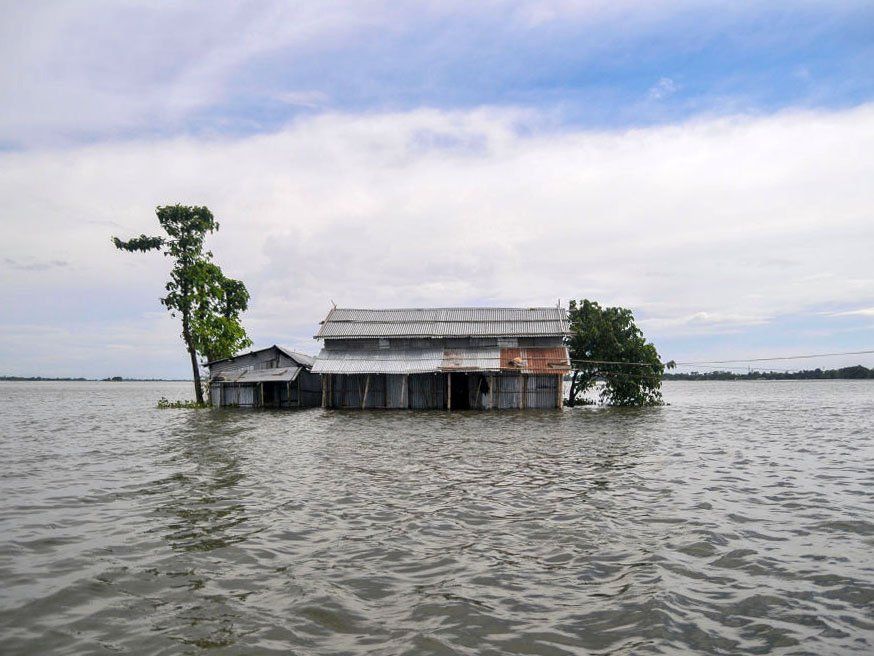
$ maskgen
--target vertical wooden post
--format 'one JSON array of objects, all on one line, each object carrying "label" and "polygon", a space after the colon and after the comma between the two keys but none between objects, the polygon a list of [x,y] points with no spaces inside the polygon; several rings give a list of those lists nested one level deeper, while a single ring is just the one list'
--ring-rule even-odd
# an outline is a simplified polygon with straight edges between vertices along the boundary
[{"label": "vertical wooden post", "polygon": [[259,385],[260,403],[260,407],[264,407],[265,403],[264,402],[264,385],[262,381]]},{"label": "vertical wooden post", "polygon": [[447,375],[447,409],[451,411],[452,391],[452,386],[451,382],[452,378],[451,375],[451,371]]},{"label": "vertical wooden post", "polygon": [[406,409],[409,407],[409,375],[405,373],[403,377],[402,400],[402,407]]},{"label": "vertical wooden post", "polygon": [[521,389],[520,408],[524,410],[527,406],[527,388],[528,376],[522,373],[521,378]]},{"label": "vertical wooden post", "polygon": [[369,390],[371,375],[367,373],[364,391],[361,404],[361,409],[365,409]]},{"label": "vertical wooden post", "polygon": [[328,382],[328,378],[330,374],[323,374],[321,379],[322,383],[322,408],[327,408],[327,396]]},{"label": "vertical wooden post", "polygon": [[563,374],[559,374],[557,377],[556,407],[556,408],[561,409],[563,400]]},{"label": "vertical wooden post", "polygon": [[297,402],[297,406],[300,407],[302,406],[302,384],[301,382],[303,371],[302,369],[298,374],[297,381],[297,391],[298,397]]},{"label": "vertical wooden post", "polygon": [[491,376],[490,389],[490,409],[494,409],[495,391],[495,386],[497,378],[495,375]]}]

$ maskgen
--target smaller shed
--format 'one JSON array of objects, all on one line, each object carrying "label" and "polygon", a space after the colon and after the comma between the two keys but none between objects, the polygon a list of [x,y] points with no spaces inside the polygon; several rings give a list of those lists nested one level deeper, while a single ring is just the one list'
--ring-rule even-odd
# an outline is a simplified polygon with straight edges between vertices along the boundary
[{"label": "smaller shed", "polygon": [[209,391],[211,403],[215,407],[229,406],[244,407],[315,407],[321,404],[321,381],[318,375],[311,372],[314,359],[310,356],[293,351],[277,345],[206,363],[209,373]]}]

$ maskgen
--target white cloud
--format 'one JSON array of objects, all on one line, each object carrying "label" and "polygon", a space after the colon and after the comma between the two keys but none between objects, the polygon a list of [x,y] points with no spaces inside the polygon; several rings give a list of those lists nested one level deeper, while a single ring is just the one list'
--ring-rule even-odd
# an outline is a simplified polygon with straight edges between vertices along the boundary
[{"label": "white cloud", "polygon": [[[874,304],[874,280],[869,263],[874,234],[874,190],[869,181],[874,162],[874,104],[846,111],[797,113],[694,121],[681,125],[617,132],[528,130],[537,116],[494,110],[358,115],[329,114],[299,121],[274,134],[236,139],[177,139],[125,142],[59,150],[0,154],[0,303],[7,309],[1,323],[16,339],[0,345],[0,371],[30,372],[22,354],[39,350],[40,332],[28,339],[24,325],[62,331],[52,337],[61,359],[64,352],[90,353],[88,373],[110,375],[121,361],[104,344],[144,346],[133,329],[139,320],[148,328],[150,354],[159,342],[166,353],[181,353],[175,324],[139,316],[155,310],[168,263],[158,256],[120,253],[110,247],[108,235],[153,232],[156,203],[207,203],[221,220],[222,229],[209,245],[228,272],[245,280],[254,294],[247,325],[258,343],[284,342],[312,352],[317,346],[310,338],[332,299],[341,305],[552,304],[559,298],[586,297],[633,307],[654,339],[733,330],[825,306]],[[149,360],[184,375],[182,355]]]},{"label": "white cloud", "polygon": [[326,104],[328,100],[327,94],[319,91],[294,91],[292,92],[282,92],[275,94],[275,99],[285,104],[309,108],[317,108]]},{"label": "white cloud", "polygon": [[[595,54],[617,56],[645,35],[673,36],[691,53],[707,38],[722,34],[739,16],[761,14],[761,6],[699,0],[635,2],[628,0],[492,0],[488,2],[359,0],[353,3],[336,0],[313,2],[204,0],[178,3],[120,2],[116,0],[59,0],[52,2],[4,3],[0,32],[0,146],[68,143],[128,134],[173,134],[192,128],[220,130],[234,119],[253,130],[275,101],[305,108],[321,107],[329,100],[342,101],[316,87],[322,79],[317,75],[306,78],[306,71],[330,71],[373,57],[373,77],[358,81],[354,65],[340,87],[330,90],[340,96],[348,89],[347,107],[356,100],[355,85],[367,84],[372,106],[380,106],[380,85],[385,84],[386,103],[432,76],[454,75],[451,86],[441,87],[448,100],[455,86],[476,85],[480,77],[499,73],[508,49],[525,45],[537,30],[578,29],[573,55],[595,67]],[[390,68],[392,59],[412,59],[423,64],[413,80]],[[435,65],[445,61],[466,62],[464,68],[480,72],[469,79]],[[676,90],[675,82],[663,77],[650,93],[660,99]],[[782,2],[769,5],[769,11],[797,11],[793,4]],[[686,23],[694,15],[698,29],[691,34]],[[482,58],[488,52],[505,53]],[[434,62],[437,72],[426,70]],[[373,49],[379,43],[388,50]]]},{"label": "white cloud", "polygon": [[874,306],[869,308],[863,308],[847,311],[830,313],[828,316],[838,317],[851,316],[874,317]]},{"label": "white cloud", "polygon": [[675,81],[667,77],[662,77],[649,89],[648,94],[649,99],[657,101],[662,100],[672,95],[678,91],[679,87]]},{"label": "white cloud", "polygon": [[304,49],[317,52],[325,39],[341,40],[374,24],[368,10],[380,3],[362,3],[357,11],[349,11],[339,2],[299,3],[274,2],[244,3],[213,1],[155,5],[141,2],[120,3],[113,0],[92,0],[88,2],[23,3],[5,6],[0,29],[0,81],[5,97],[0,106],[0,140],[53,143],[60,136],[103,135],[131,129],[171,129],[192,114],[221,102],[229,79],[247,63],[280,49],[292,56]]}]

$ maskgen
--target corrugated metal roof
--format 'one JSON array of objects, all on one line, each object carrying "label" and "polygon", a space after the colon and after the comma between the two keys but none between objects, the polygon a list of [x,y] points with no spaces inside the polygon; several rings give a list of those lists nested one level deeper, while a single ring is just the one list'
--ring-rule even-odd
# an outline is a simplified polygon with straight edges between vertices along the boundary
[{"label": "corrugated metal roof", "polygon": [[394,374],[425,373],[438,371],[443,358],[443,348],[433,349],[384,350],[348,350],[322,349],[316,358],[312,369],[312,373],[339,374],[377,373]]},{"label": "corrugated metal roof", "polygon": [[290,358],[294,360],[299,364],[308,367],[313,365],[314,357],[293,351],[278,345],[274,345],[265,348],[257,349],[244,353],[239,353],[231,357],[224,358],[204,363],[204,366],[209,367],[218,363],[246,356],[252,355],[273,349],[277,349]]},{"label": "corrugated metal roof", "polygon": [[443,372],[515,372],[529,374],[560,373],[570,369],[567,349],[563,347],[544,348],[540,347],[518,348],[471,348],[444,349],[369,350],[323,349],[316,358],[312,373],[329,374],[399,374]]},{"label": "corrugated metal roof", "polygon": [[212,380],[217,382],[236,383],[284,382],[289,382],[295,380],[301,369],[300,367],[288,367],[284,368],[278,368],[258,370],[233,370],[224,372],[214,377]]},{"label": "corrugated metal roof", "polygon": [[565,308],[553,307],[549,308],[434,308],[402,309],[367,309],[333,308],[322,324],[315,338],[431,337],[502,336],[558,336],[568,334],[569,327]]},{"label": "corrugated metal roof", "polygon": [[297,362],[297,363],[306,367],[311,367],[314,362],[314,357],[312,356],[293,351],[278,345],[275,347],[280,350],[284,354]]},{"label": "corrugated metal roof", "polygon": [[482,348],[471,347],[467,348],[444,349],[441,371],[499,371],[501,362],[501,349],[496,347],[490,348]]}]

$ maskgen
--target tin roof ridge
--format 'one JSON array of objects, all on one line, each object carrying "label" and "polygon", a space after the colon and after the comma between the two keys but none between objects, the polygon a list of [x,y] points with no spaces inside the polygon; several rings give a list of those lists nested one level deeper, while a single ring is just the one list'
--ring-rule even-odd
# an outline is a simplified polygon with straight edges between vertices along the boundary
[{"label": "tin roof ridge", "polygon": [[566,310],[562,307],[550,306],[504,306],[472,305],[470,306],[434,306],[412,307],[354,307],[338,306],[331,309],[334,310],[377,311],[399,311],[422,310],[464,310],[468,309],[479,310]]}]

